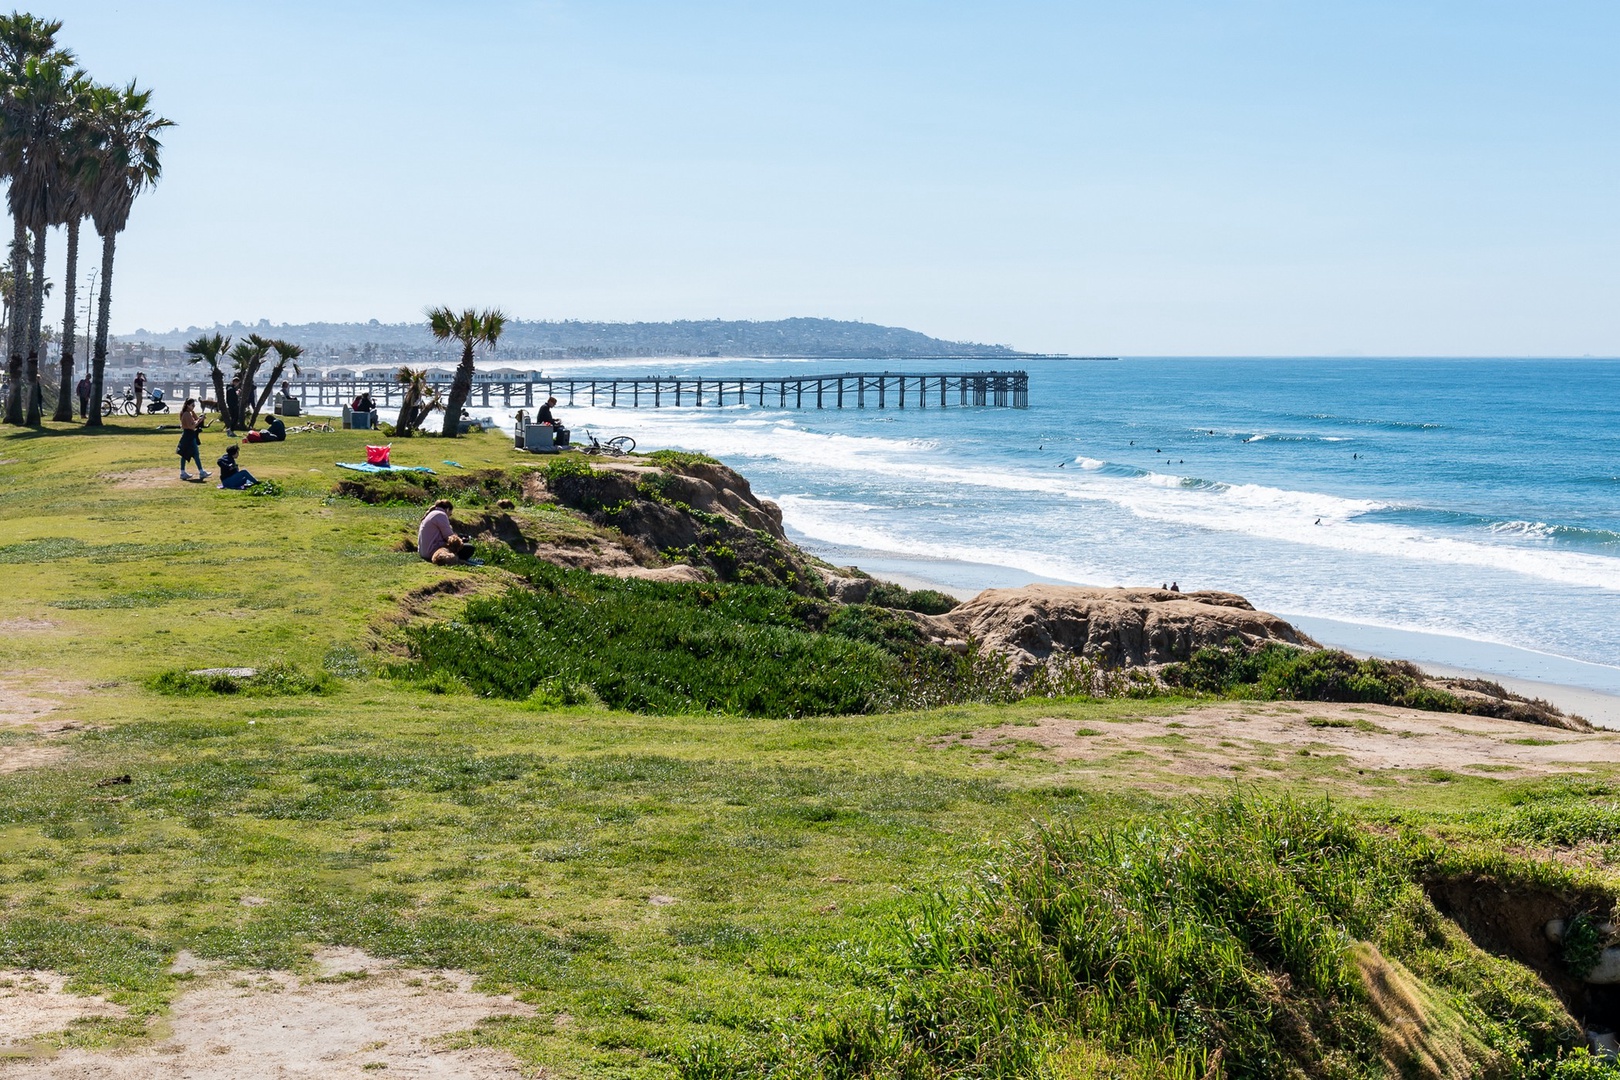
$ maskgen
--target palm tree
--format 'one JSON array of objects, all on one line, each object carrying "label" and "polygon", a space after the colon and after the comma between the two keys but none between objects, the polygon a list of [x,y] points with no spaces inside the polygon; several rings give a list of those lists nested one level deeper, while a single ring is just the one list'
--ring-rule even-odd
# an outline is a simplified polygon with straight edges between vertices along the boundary
[{"label": "palm tree", "polygon": [[[63,24],[15,11],[8,15],[0,15],[0,175],[11,182],[13,194],[22,180],[26,192],[29,179],[23,174],[35,171],[30,141],[31,121],[24,88],[30,80],[30,69],[50,57],[71,64],[71,56],[56,51],[55,36]],[[33,253],[28,239],[29,217],[16,211],[18,198],[14,193],[11,262],[14,273],[8,340],[8,390],[4,419],[6,423],[21,424],[24,419],[23,392],[23,351],[27,332],[32,323],[32,302],[29,278]]]},{"label": "palm tree", "polygon": [[254,378],[270,349],[269,342],[256,334],[250,334],[236,344],[228,354],[233,363],[234,373],[233,380],[238,386],[238,405],[234,415],[230,418],[229,425],[233,430],[245,427],[245,420],[253,395]]},{"label": "palm tree", "polygon": [[135,197],[158,180],[161,174],[159,132],[173,124],[150,110],[151,91],[141,91],[133,82],[123,89],[92,89],[92,127],[95,141],[89,202],[90,216],[102,241],[101,282],[92,372],[92,410],[88,426],[100,426],[113,268],[117,235],[126,227]]},{"label": "palm tree", "polygon": [[7,143],[12,147],[8,204],[15,221],[23,222],[32,235],[31,278],[27,292],[30,303],[18,310],[28,321],[17,325],[16,339],[21,341],[26,332],[27,364],[26,384],[27,402],[26,424],[39,426],[42,409],[39,361],[44,304],[45,230],[63,219],[69,167],[67,162],[69,131],[80,113],[89,84],[85,74],[72,66],[72,55],[58,50],[42,58],[30,58],[9,84],[5,112]]},{"label": "palm tree", "polygon": [[440,407],[438,391],[430,385],[425,369],[413,370],[403,365],[395,375],[395,380],[404,387],[403,401],[394,429],[395,437],[408,438],[435,408]]},{"label": "palm tree", "polygon": [[223,370],[220,365],[221,358],[226,355],[231,339],[217,334],[203,335],[185,345],[184,350],[190,364],[205,362],[209,365],[211,377],[216,393],[215,402],[220,415],[229,423],[235,419],[226,416],[226,399]]},{"label": "palm tree", "polygon": [[481,312],[469,308],[457,314],[446,306],[427,311],[429,329],[439,341],[460,340],[463,350],[452,384],[442,434],[447,437],[455,437],[459,434],[461,413],[471,393],[475,348],[480,345],[494,347],[504,328],[506,317],[499,309],[487,309]]},{"label": "palm tree", "polygon": [[287,366],[291,364],[295,373],[301,374],[301,369],[295,361],[305,353],[302,347],[277,339],[268,340],[268,347],[276,352],[277,359],[255,404],[252,417],[249,421],[249,428],[253,425]]},{"label": "palm tree", "polygon": [[69,421],[73,419],[72,393],[77,324],[77,276],[81,225],[88,212],[86,181],[93,173],[89,88],[86,84],[77,96],[61,141],[59,198],[54,201],[58,214],[55,224],[65,226],[67,233],[65,306],[60,357],[59,394],[53,421]]}]

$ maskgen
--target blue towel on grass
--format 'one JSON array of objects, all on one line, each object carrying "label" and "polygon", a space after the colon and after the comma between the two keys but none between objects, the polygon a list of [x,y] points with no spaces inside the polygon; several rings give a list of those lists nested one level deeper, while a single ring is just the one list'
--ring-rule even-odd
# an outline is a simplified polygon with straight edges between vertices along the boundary
[{"label": "blue towel on grass", "polygon": [[417,472],[434,473],[433,469],[423,466],[377,465],[366,463],[346,463],[338,462],[337,467],[364,473]]}]

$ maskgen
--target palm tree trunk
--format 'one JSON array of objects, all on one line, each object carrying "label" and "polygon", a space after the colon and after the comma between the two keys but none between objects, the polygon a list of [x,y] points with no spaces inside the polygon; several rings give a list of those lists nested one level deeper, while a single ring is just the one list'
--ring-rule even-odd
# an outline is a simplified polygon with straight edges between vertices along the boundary
[{"label": "palm tree trunk", "polygon": [[8,346],[8,389],[5,407],[4,423],[21,425],[24,419],[23,396],[23,358],[24,336],[30,308],[28,297],[30,252],[26,227],[21,219],[14,219],[14,233],[12,245],[13,299]]},{"label": "palm tree trunk", "polygon": [[285,367],[285,362],[279,362],[274,366],[268,379],[263,389],[259,394],[253,409],[253,423],[257,420],[268,398],[272,393],[277,382],[281,377]]},{"label": "palm tree trunk", "polygon": [[400,438],[410,437],[412,420],[415,414],[416,397],[414,387],[408,384],[403,388],[401,408],[396,421],[394,435]]},{"label": "palm tree trunk", "polygon": [[223,371],[217,363],[211,363],[211,369],[212,379],[216,394],[215,402],[221,417],[229,428],[234,421],[234,417],[229,417],[227,413],[225,383]]},{"label": "palm tree trunk", "polygon": [[73,420],[73,404],[76,394],[73,372],[74,367],[76,283],[79,237],[81,218],[74,215],[67,224],[67,242],[65,292],[66,302],[61,347],[59,393],[53,421],[65,422]]},{"label": "palm tree trunk", "polygon": [[33,229],[34,239],[32,274],[32,301],[28,329],[28,347],[25,389],[27,396],[25,424],[31,427],[41,427],[43,407],[39,368],[42,333],[45,249],[45,230],[41,225]]},{"label": "palm tree trunk", "polygon": [[442,433],[444,437],[457,437],[459,433],[460,418],[462,410],[470,396],[474,369],[474,343],[470,338],[463,341],[464,351],[453,380]]},{"label": "palm tree trunk", "polygon": [[107,351],[111,285],[116,238],[116,233],[109,231],[102,239],[103,244],[99,306],[92,363],[92,397],[91,412],[87,426],[96,427],[103,426],[101,408],[104,395],[104,371]]}]

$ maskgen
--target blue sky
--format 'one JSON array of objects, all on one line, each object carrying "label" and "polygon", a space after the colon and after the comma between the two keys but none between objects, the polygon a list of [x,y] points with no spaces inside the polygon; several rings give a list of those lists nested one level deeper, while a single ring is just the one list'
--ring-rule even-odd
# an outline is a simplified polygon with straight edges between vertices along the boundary
[{"label": "blue sky", "polygon": [[32,8],[66,20],[63,39],[104,82],[138,77],[178,126],[169,134],[165,181],[138,204],[117,258],[115,330],[245,320],[412,319],[428,304],[498,304],[522,318],[645,319],[816,315],[904,325],[942,336],[1085,354],[1620,355],[1620,64],[1620,4],[1579,2],[879,3],[266,2],[72,2]]}]

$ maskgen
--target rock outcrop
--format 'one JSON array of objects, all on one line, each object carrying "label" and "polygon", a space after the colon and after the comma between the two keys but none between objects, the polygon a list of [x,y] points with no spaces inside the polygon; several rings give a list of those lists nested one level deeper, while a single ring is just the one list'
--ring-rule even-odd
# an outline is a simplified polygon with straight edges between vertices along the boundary
[{"label": "rock outcrop", "polygon": [[1015,589],[988,589],[947,614],[928,619],[941,637],[973,638],[987,648],[1007,655],[1020,672],[1028,672],[1059,651],[1081,655],[1108,667],[1144,667],[1183,661],[1201,647],[1222,645],[1237,637],[1248,647],[1272,641],[1313,648],[1318,644],[1281,618],[1257,610],[1239,595],[1220,592],[1181,593],[1154,589],[1104,589],[1037,584]]}]

